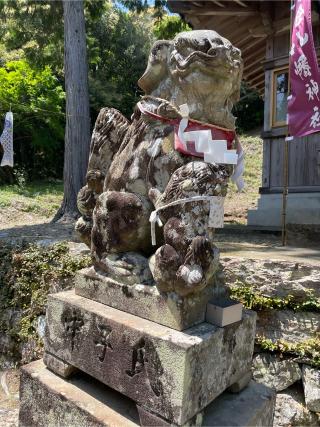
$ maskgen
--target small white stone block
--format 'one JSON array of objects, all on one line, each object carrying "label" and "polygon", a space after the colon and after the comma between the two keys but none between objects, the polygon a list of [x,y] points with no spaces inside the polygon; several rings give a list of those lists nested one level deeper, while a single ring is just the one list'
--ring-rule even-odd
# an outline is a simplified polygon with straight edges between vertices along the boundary
[{"label": "small white stone block", "polygon": [[240,321],[242,318],[242,313],[243,305],[236,301],[229,299],[224,299],[222,300],[212,300],[207,304],[206,319],[207,323],[215,324],[216,326],[223,327],[236,322]]}]

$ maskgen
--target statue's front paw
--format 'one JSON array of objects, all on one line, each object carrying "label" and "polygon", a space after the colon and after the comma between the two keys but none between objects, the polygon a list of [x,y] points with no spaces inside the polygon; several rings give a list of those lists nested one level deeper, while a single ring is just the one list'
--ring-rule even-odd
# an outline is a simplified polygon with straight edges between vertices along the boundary
[{"label": "statue's front paw", "polygon": [[211,283],[218,264],[218,258],[216,249],[206,237],[200,236],[196,236],[192,241],[188,248],[183,265],[180,266],[177,272],[177,279],[175,287],[176,292],[183,296],[185,296],[200,291]]},{"label": "statue's front paw", "polygon": [[200,265],[188,265],[184,264],[178,269],[177,274],[177,279],[176,283],[175,290],[178,294],[182,296],[186,296],[193,293],[198,292],[205,288],[207,284],[203,270]]},{"label": "statue's front paw", "polygon": [[175,249],[169,244],[165,244],[158,249],[155,254],[155,258],[153,275],[156,282],[157,288],[162,292],[170,292],[174,290],[174,284],[176,280],[176,273],[179,267],[180,263],[179,256]]}]

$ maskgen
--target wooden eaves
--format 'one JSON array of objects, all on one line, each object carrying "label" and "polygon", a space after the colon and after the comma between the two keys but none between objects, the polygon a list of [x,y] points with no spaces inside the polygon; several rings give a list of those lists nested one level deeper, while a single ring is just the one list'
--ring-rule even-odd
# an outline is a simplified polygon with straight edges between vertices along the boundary
[{"label": "wooden eaves", "polygon": [[188,23],[195,29],[213,29],[223,36],[227,38],[237,47],[241,49],[244,62],[244,71],[243,78],[250,86],[256,88],[262,96],[264,89],[264,71],[263,64],[266,59],[266,42],[268,38],[282,33],[289,32],[290,1],[255,1],[233,0],[191,0],[187,1],[177,0],[168,0],[168,5],[171,11],[180,14],[184,20]]}]

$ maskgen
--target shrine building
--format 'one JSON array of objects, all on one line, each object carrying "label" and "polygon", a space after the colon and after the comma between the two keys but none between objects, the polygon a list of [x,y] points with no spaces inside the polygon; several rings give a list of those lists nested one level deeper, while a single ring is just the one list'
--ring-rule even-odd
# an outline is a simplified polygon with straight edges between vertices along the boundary
[{"label": "shrine building", "polygon": [[[288,56],[290,41],[290,1],[250,1],[236,0],[186,1],[168,0],[168,6],[171,11],[177,13],[194,29],[205,29],[214,30],[232,42],[235,47],[241,49],[244,65],[243,80],[260,93],[264,100],[264,122],[261,134],[263,141],[263,155],[262,180],[257,208],[248,211],[248,225],[258,228],[277,228],[281,226],[281,219],[284,167],[284,142],[287,130],[286,122],[288,77]],[[287,214],[287,223],[301,225],[320,225],[320,133],[315,133],[306,137],[296,138],[289,142],[289,188]],[[312,0],[312,19],[315,45],[319,57],[320,51],[320,30],[319,2]]]}]

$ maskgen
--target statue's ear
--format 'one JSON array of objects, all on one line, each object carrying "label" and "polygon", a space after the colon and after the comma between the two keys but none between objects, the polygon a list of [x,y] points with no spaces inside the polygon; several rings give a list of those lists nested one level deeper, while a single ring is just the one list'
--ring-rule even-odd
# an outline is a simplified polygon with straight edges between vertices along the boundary
[{"label": "statue's ear", "polygon": [[147,68],[142,77],[138,80],[138,84],[141,89],[147,94],[149,94],[158,87],[159,83],[163,80],[168,72],[168,62],[171,43],[170,41],[160,40],[153,45],[151,52],[149,56]]}]

